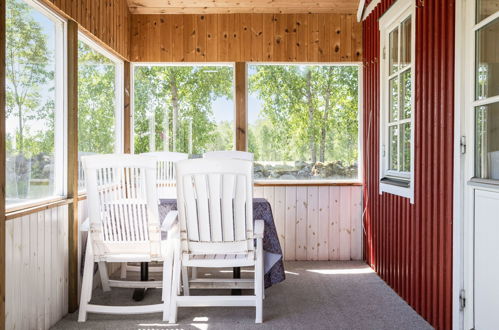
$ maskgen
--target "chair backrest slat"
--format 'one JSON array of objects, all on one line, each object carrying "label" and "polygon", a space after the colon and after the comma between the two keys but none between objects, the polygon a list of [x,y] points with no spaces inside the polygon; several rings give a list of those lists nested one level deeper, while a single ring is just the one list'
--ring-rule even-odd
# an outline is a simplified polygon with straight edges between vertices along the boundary
[{"label": "chair backrest slat", "polygon": [[160,254],[159,233],[159,222],[156,187],[156,163],[154,158],[135,155],[96,155],[82,158],[85,173],[89,210],[91,233],[96,255],[112,253],[146,253],[155,256]]},{"label": "chair backrest slat", "polygon": [[252,197],[252,162],[243,160],[223,159],[196,159],[181,161],[176,164],[178,198],[177,203],[179,212],[181,233],[185,233],[183,236],[182,247],[184,251],[189,251],[194,254],[199,253],[217,253],[243,253],[254,250],[253,238]]}]

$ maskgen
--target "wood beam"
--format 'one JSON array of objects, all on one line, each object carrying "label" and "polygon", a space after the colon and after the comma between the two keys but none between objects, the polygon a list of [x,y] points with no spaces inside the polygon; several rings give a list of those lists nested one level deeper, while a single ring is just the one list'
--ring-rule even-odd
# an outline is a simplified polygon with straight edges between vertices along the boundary
[{"label": "wood beam", "polygon": [[68,308],[70,313],[76,311],[78,307],[78,202],[78,101],[78,24],[72,20],[68,20],[67,29],[67,76],[68,98],[67,129],[67,173],[68,177],[67,184],[67,191],[68,199],[73,199],[72,203],[68,205],[68,291]]},{"label": "wood beam", "polygon": [[247,92],[246,94],[247,88],[247,69],[246,62],[235,62],[235,101],[236,113],[235,117],[236,125],[236,150],[242,151],[246,151],[247,147]]},{"label": "wood beam", "polygon": [[5,277],[6,249],[6,235],[5,202],[5,168],[6,154],[5,137],[6,133],[5,124],[6,115],[5,110],[6,89],[5,80],[5,71],[6,23],[6,6],[5,1],[1,1],[0,4],[0,136],[0,218],[0,328],[1,330],[5,329],[6,324],[5,305],[5,292],[6,288]]},{"label": "wood beam", "polygon": [[124,111],[123,115],[124,125],[123,124],[124,153],[131,153],[131,114],[130,99],[131,101],[130,94],[131,90],[130,87],[131,79],[130,81],[131,75],[131,67],[130,62],[126,61],[124,63],[124,95],[123,93],[124,101]]}]

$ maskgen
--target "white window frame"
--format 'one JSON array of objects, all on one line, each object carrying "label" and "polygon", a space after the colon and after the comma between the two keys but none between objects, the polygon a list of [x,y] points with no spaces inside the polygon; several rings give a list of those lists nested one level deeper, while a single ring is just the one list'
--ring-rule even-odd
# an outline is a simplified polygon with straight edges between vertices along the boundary
[{"label": "white window frame", "polygon": [[114,152],[118,154],[123,153],[123,147],[124,143],[123,139],[124,123],[123,119],[124,97],[124,61],[120,58],[103,47],[97,42],[80,30],[78,33],[78,40],[83,42],[89,46],[90,48],[111,61],[116,65],[115,84],[115,143]]},{"label": "white window frame", "polygon": [[67,103],[67,41],[67,20],[60,16],[40,2],[35,0],[21,0],[33,9],[37,11],[55,24],[55,34],[54,38],[55,44],[55,73],[54,77],[55,89],[55,103],[54,146],[54,190],[52,195],[38,199],[33,199],[10,205],[6,205],[6,212],[18,210],[59,198],[64,198],[67,194]]},{"label": "white window frame", "polygon": [[[408,0],[399,0],[379,19],[380,39],[380,97],[380,143],[379,147],[380,169],[380,176],[379,193],[381,194],[385,192],[409,198],[411,203],[414,203],[414,153],[415,147],[414,143],[415,113],[415,36],[416,14],[414,1]],[[411,17],[411,61],[404,70],[411,70],[411,117],[409,121],[411,124],[410,151],[411,155],[410,168],[410,172],[402,172],[389,170],[389,138],[388,134],[389,102],[389,78],[391,77],[389,73],[389,36],[391,32],[409,17]],[[396,184],[395,180],[404,182],[408,184],[408,186]],[[400,31],[398,46],[400,47]],[[390,183],[390,179],[395,181]]]}]

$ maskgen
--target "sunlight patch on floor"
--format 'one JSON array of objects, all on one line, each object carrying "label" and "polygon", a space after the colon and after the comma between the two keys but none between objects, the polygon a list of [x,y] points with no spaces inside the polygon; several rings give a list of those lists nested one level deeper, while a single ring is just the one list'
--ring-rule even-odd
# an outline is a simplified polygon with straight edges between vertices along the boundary
[{"label": "sunlight patch on floor", "polygon": [[371,268],[365,267],[367,268],[362,268],[340,269],[308,269],[305,271],[326,275],[339,275],[360,274],[367,274],[374,273],[374,272]]}]

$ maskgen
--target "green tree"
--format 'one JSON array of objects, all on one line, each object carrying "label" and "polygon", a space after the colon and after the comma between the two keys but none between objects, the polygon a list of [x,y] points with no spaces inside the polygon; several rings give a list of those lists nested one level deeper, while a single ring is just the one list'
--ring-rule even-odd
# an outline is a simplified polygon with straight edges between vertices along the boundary
[{"label": "green tree", "polygon": [[54,73],[50,66],[50,52],[47,47],[47,37],[44,33],[40,24],[31,16],[31,8],[23,1],[10,0],[6,2],[6,17],[6,103],[7,117],[14,116],[17,120],[16,146],[15,150],[21,154],[52,151],[53,147],[53,140],[47,145],[47,139],[38,144],[30,141],[30,150],[27,150],[25,141],[28,136],[25,127],[28,120],[43,120],[48,126],[47,131],[53,131],[54,125],[54,102],[45,100],[41,93],[53,92],[53,86],[47,88],[47,83],[53,79]]},{"label": "green tree", "polygon": [[228,123],[222,123],[218,126],[213,117],[212,102],[219,98],[232,99],[233,88],[232,83],[233,68],[218,66],[145,66],[135,68],[134,100],[134,124],[135,128],[134,143],[136,153],[146,152],[152,149],[197,153],[201,153],[209,149],[226,147],[233,144],[233,138],[227,139]]}]

